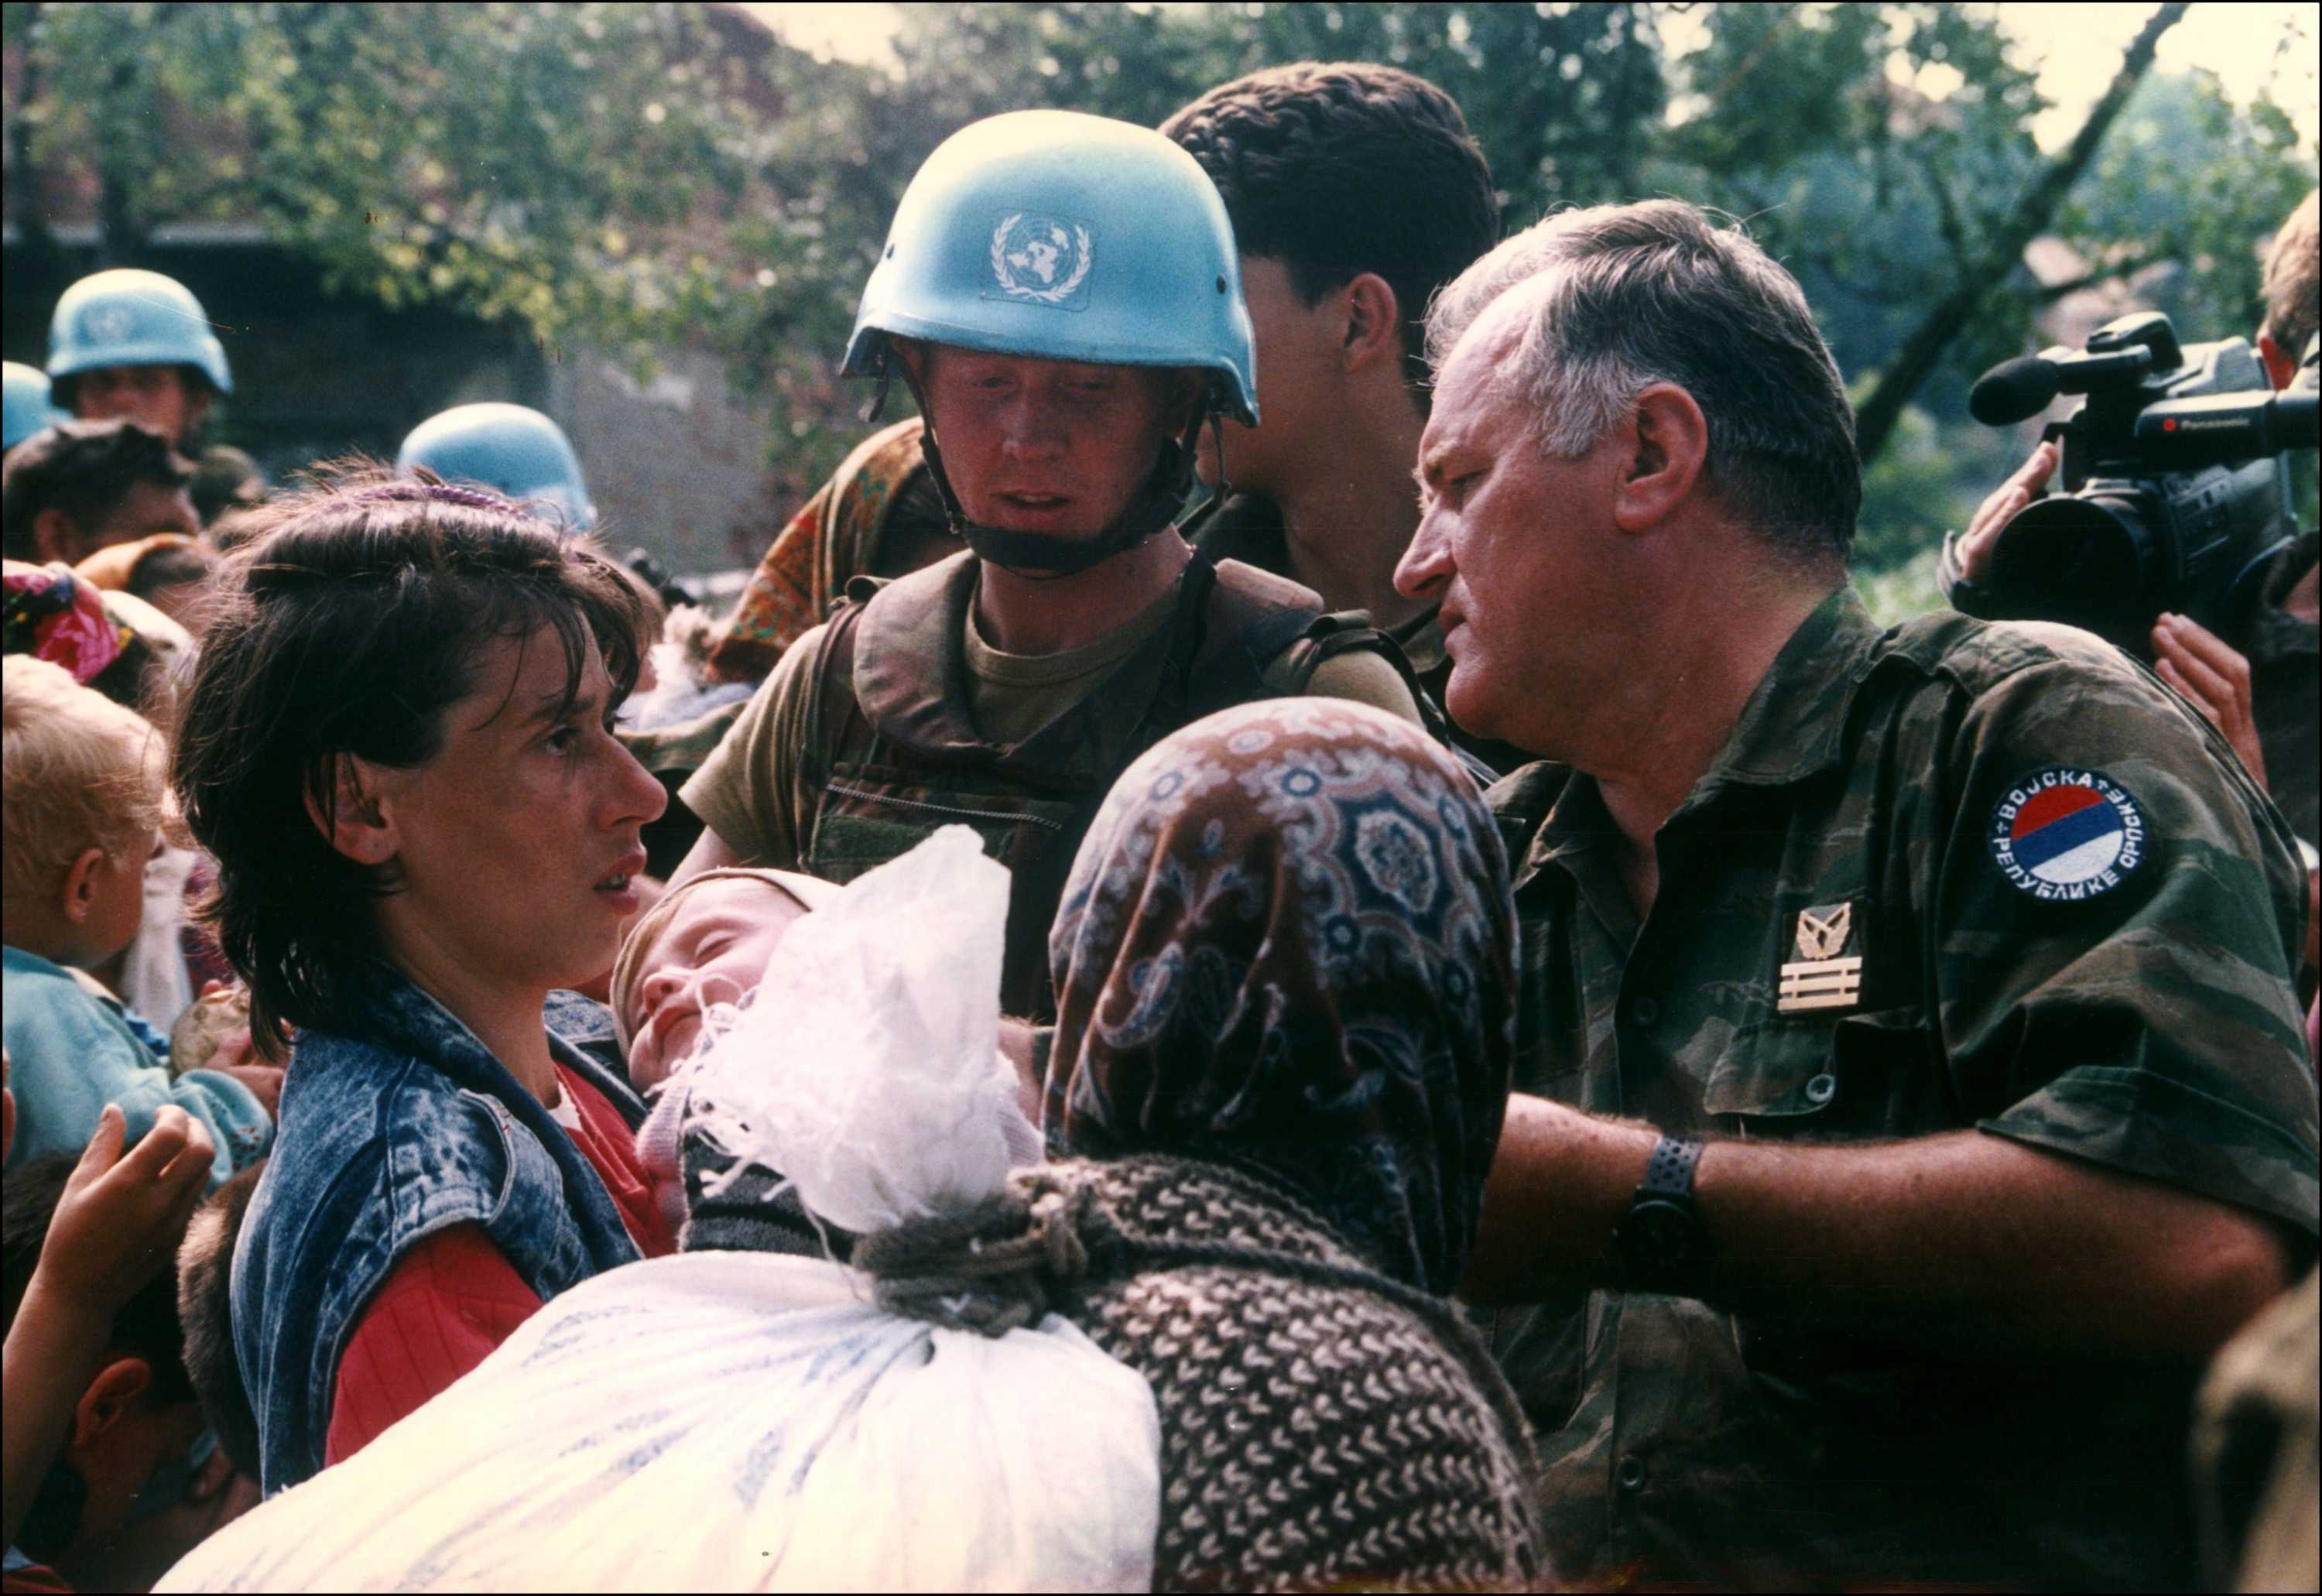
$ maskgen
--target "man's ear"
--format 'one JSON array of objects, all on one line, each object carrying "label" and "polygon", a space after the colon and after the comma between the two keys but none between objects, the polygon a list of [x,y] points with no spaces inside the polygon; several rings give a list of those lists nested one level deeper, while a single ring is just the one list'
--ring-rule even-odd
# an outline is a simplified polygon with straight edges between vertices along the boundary
[{"label": "man's ear", "polygon": [[76,925],[83,923],[93,906],[97,876],[109,857],[102,847],[91,846],[83,850],[69,865],[61,885],[59,907],[67,920]]},{"label": "man's ear", "polygon": [[1667,382],[1650,384],[1639,394],[1628,416],[1614,429],[1628,457],[1622,464],[1613,503],[1614,523],[1623,532],[1641,533],[1659,525],[1693,497],[1707,452],[1707,424],[1696,401],[1680,386]]},{"label": "man's ear", "polygon": [[2298,357],[2284,349],[2270,333],[2261,333],[2257,342],[2258,352],[2272,386],[2276,390],[2286,389],[2296,375],[2298,367]]},{"label": "man's ear", "polygon": [[63,510],[51,507],[36,512],[32,524],[32,534],[37,560],[41,562],[59,561],[74,565],[83,555],[83,538],[78,524]]},{"label": "man's ear", "polygon": [[66,1449],[69,1459],[87,1452],[137,1409],[152,1385],[152,1371],[145,1359],[120,1355],[106,1362],[76,1401]]},{"label": "man's ear", "polygon": [[381,797],[379,767],[350,754],[331,755],[331,802],[327,809],[311,786],[303,796],[309,816],[334,849],[351,860],[370,866],[382,866],[392,860],[400,847],[389,806]]},{"label": "man's ear", "polygon": [[1345,319],[1341,356],[1346,369],[1350,372],[1365,369],[1384,360],[1394,363],[1399,378],[1404,349],[1402,312],[1395,290],[1379,274],[1366,272],[1354,277],[1342,289]]},{"label": "man's ear", "polygon": [[924,386],[928,366],[928,347],[917,340],[889,334],[885,340],[889,357],[908,373],[912,382]]},{"label": "man's ear", "polygon": [[[185,406],[186,424],[184,432],[189,436],[198,432],[204,424],[214,402],[214,395],[206,380],[181,369],[178,378],[186,391]],[[182,447],[184,440],[180,438],[178,446]]]}]

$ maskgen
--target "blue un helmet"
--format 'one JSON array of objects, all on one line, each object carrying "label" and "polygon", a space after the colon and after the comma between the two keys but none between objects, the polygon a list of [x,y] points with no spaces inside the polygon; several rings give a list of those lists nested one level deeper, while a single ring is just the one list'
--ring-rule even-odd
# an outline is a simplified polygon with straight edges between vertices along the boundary
[{"label": "blue un helmet", "polygon": [[51,403],[50,380],[41,371],[13,360],[5,363],[5,442],[0,442],[0,452],[10,451],[30,435],[70,417]]},{"label": "blue un helmet", "polygon": [[1072,549],[1060,568],[1056,541],[968,524],[947,481],[931,431],[923,445],[955,531],[988,559],[1042,570],[1084,569],[1168,524],[1191,488],[1195,433],[1220,412],[1256,424],[1255,348],[1231,226],[1214,183],[1185,150],[1155,131],[1120,121],[1065,111],[1026,111],[988,118],[953,134],[926,160],[900,200],[882,255],[865,288],[841,373],[885,378],[895,373],[886,345],[891,335],[994,353],[1089,363],[1202,369],[1211,374],[1203,401],[1184,437],[1166,443],[1154,479],[1106,535]]},{"label": "blue un helmet", "polygon": [[224,352],[199,301],[176,279],[147,270],[118,269],[102,271],[75,282],[59,298],[52,316],[48,370],[59,400],[69,404],[70,378],[81,372],[105,367],[144,365],[192,366],[219,395],[232,393],[232,381]]},{"label": "blue un helmet", "polygon": [[585,532],[594,525],[595,511],[577,456],[564,432],[549,417],[526,406],[492,401],[455,406],[423,421],[404,439],[396,461],[396,472],[406,477],[423,466],[448,482],[471,482],[492,489],[512,499],[545,501],[561,512],[570,531]]}]

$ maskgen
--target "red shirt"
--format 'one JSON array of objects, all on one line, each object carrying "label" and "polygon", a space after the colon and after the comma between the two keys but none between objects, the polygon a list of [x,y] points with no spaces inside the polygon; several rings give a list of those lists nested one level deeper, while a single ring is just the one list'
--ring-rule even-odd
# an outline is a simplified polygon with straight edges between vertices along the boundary
[{"label": "red shirt", "polygon": [[[473,1368],[543,1304],[479,1225],[468,1222],[433,1234],[406,1252],[361,1313],[340,1361],[325,1448],[325,1466],[339,1463]],[[600,1179],[644,1257],[674,1253],[675,1240],[654,1200],[649,1176],[635,1153],[633,1135],[613,1103],[585,1081],[558,1066],[559,1084],[580,1123],[566,1129]]]}]

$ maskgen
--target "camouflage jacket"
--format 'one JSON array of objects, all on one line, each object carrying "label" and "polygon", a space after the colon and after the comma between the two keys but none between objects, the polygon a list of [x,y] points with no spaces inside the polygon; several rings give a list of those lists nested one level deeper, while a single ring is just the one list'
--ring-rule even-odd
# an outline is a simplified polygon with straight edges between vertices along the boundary
[{"label": "camouflage jacket", "polygon": [[897,577],[926,562],[926,555],[957,548],[937,541],[947,534],[947,521],[920,449],[923,422],[914,416],[884,428],[858,444],[824,486],[786,524],[764,553],[711,650],[708,666],[716,680],[763,680],[793,642],[828,616],[855,576]]},{"label": "camouflage jacket", "polygon": [[[1591,779],[1533,764],[1492,791],[1508,836],[1524,941],[1518,1089],[1695,1135],[1791,1140],[1890,1139],[1970,1127],[2245,1206],[2309,1238],[2317,1227],[2317,1101],[2290,983],[2305,908],[2289,833],[2207,725],[2125,658],[2081,632],[1931,615],[1881,634],[1851,590],[1841,590],[1799,627],[1751,699],[1722,755],[1658,834],[1656,904],[1641,925],[1620,881],[1613,828]],[[1495,1316],[1494,1344],[1540,1436],[1550,1556],[1572,1577],[1784,1588],[1951,1582],[2009,1588],[2180,1585],[2193,1577],[2183,1444],[2193,1372],[1946,1359],[1865,1333],[1741,1318],[1693,1300],[1599,1290]]]}]

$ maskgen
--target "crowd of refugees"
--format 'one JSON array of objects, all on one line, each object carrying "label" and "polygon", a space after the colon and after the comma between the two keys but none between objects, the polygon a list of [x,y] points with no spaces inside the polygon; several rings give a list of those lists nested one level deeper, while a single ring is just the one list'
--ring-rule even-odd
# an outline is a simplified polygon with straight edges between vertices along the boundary
[{"label": "crowd of refugees", "polygon": [[[1738,226],[1672,199],[1566,210],[1504,236],[1488,168],[1449,97],[1397,68],[1306,63],[1224,84],[1151,130],[1061,111],[992,117],[946,140],[902,196],[841,367],[917,413],[871,434],[772,539],[733,614],[710,625],[603,552],[578,460],[549,419],[512,405],[465,406],[417,425],[393,466],[345,461],[281,493],[204,432],[230,367],[194,296],[151,271],[101,271],[57,304],[47,372],[8,368],[5,484],[5,1589],[179,1587],[458,1582],[448,1539],[294,1574],[297,1504],[415,1501],[419,1416],[521,1389],[544,1435],[566,1387],[519,1384],[549,1352],[623,1364],[621,1293],[826,1259],[882,1310],[973,1341],[1065,1333],[1127,1372],[1151,1431],[1095,1438],[1144,1490],[1142,1516],[1074,1527],[1074,1479],[1049,1479],[1042,1547],[1134,1526],[1123,1588],[2303,1588],[2317,1583],[2317,534],[2291,528],[2222,631],[2164,612],[2135,650],[2065,626],[1932,614],[1882,631],[1847,580],[1861,479],[1845,387],[1796,282]],[[848,904],[962,825],[1009,876],[986,995],[1018,1154],[1003,1198],[874,1228],[716,1126],[708,1059]],[[693,1505],[645,1446],[552,1521],[510,1509],[496,1557],[560,1541],[582,1584],[595,1513],[683,1542]],[[2259,354],[2285,387],[2317,327],[2316,197],[2272,242]],[[1946,552],[1967,579],[2058,463],[2043,445]],[[1055,1584],[1083,1565],[1018,1551],[1000,1582]],[[913,1529],[862,1500],[862,1555]],[[776,1542],[805,1497],[749,1497]],[[683,1580],[680,1552],[603,1583]],[[749,1411],[749,1375],[694,1397]]]}]

